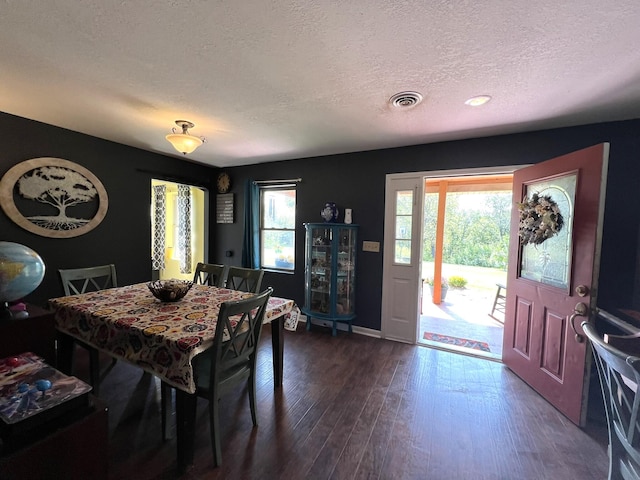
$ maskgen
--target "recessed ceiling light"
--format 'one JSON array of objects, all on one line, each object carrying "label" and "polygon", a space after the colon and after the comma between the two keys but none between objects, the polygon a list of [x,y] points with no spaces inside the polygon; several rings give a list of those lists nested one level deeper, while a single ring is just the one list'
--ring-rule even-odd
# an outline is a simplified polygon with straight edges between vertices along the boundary
[{"label": "recessed ceiling light", "polygon": [[475,107],[483,105],[491,100],[492,97],[488,95],[481,95],[470,98],[464,102],[466,105]]},{"label": "recessed ceiling light", "polygon": [[389,103],[395,107],[400,108],[407,108],[412,107],[418,104],[422,101],[423,97],[420,93],[413,91],[404,91],[394,95],[389,99]]}]

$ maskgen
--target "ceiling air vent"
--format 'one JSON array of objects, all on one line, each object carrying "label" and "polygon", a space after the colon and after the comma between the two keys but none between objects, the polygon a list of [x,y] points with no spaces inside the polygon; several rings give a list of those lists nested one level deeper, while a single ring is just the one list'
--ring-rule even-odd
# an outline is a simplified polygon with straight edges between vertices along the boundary
[{"label": "ceiling air vent", "polygon": [[394,95],[389,99],[390,104],[395,107],[400,108],[410,108],[420,103],[423,98],[421,94],[417,92],[409,91],[401,92]]}]

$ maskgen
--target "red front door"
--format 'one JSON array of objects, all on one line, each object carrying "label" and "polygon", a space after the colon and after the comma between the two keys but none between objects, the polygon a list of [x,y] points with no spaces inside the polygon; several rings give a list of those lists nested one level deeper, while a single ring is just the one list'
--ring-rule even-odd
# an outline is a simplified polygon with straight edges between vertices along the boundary
[{"label": "red front door", "polygon": [[[576,339],[574,327],[580,332],[581,317],[571,315],[577,311],[587,315],[595,307],[600,253],[601,230],[608,156],[608,144],[601,144],[518,170],[514,173],[513,188],[514,206],[512,216],[503,353],[503,361],[513,371],[576,424],[585,425],[589,366],[586,361],[587,344]],[[540,198],[549,198],[561,215],[564,224],[557,234],[538,244],[524,244],[520,236],[520,213],[516,204],[532,198],[535,193]]]}]

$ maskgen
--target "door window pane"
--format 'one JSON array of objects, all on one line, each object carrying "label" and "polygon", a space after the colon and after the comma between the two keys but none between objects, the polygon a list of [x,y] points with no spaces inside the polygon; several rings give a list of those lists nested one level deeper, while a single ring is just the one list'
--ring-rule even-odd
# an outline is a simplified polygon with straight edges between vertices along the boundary
[{"label": "door window pane", "polygon": [[412,229],[414,194],[414,190],[396,191],[395,231],[394,262],[398,264],[411,264],[411,251]]},{"label": "door window pane", "polygon": [[532,244],[521,246],[520,277],[533,280],[559,288],[568,289],[570,282],[572,238],[572,230],[574,206],[577,177],[575,173],[541,182],[537,182],[526,186],[527,200],[536,192],[540,196],[549,196],[558,206],[564,221],[563,227],[557,234],[538,245]]}]

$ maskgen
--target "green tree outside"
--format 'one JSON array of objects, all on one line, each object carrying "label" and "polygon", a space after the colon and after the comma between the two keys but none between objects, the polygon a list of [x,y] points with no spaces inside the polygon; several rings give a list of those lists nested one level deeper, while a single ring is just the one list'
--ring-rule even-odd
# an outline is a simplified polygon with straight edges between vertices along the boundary
[{"label": "green tree outside", "polygon": [[[445,212],[443,263],[503,269],[507,269],[511,205],[511,192],[466,192],[464,193],[448,193]],[[427,193],[425,197],[424,222],[424,237],[423,260],[429,262],[434,261],[438,197],[437,193]]]}]

